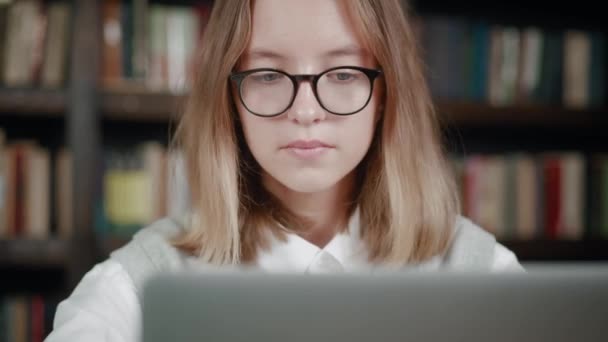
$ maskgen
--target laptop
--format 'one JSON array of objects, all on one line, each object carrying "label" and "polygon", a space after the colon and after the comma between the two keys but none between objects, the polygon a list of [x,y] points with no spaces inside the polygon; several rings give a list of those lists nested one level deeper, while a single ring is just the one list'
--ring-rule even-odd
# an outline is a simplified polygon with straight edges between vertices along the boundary
[{"label": "laptop", "polygon": [[385,272],[373,274],[308,275],[302,274],[273,274],[251,271],[161,274],[152,278],[146,283],[143,299],[143,340],[147,342],[236,341],[330,341],[334,342],[383,341],[507,341],[511,342],[540,341],[608,341],[608,267],[599,264],[560,267],[539,265],[532,265],[527,273],[511,273],[497,274],[441,272],[435,273],[405,272]]}]

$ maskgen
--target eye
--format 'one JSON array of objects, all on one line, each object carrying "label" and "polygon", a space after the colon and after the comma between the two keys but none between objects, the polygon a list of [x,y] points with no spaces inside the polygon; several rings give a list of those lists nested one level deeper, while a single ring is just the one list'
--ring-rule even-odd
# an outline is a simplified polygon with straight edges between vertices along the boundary
[{"label": "eye", "polygon": [[359,76],[358,74],[354,72],[346,71],[343,70],[341,71],[332,72],[328,74],[327,75],[328,78],[333,81],[344,82],[352,81],[356,80]]},{"label": "eye", "polygon": [[277,81],[285,77],[283,74],[275,72],[264,72],[262,73],[256,73],[251,75],[251,77],[255,82],[264,83],[272,83]]}]

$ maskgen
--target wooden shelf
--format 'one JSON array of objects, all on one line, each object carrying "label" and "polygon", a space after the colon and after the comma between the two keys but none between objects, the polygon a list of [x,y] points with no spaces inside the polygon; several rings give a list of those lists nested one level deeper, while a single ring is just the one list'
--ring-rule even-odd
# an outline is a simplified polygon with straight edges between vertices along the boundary
[{"label": "wooden shelf", "polygon": [[529,241],[501,241],[502,244],[513,251],[521,261],[608,261],[608,240],[584,240],[578,241],[556,240],[533,240]]},{"label": "wooden shelf", "polygon": [[52,239],[44,240],[16,239],[0,240],[0,265],[4,267],[6,266],[13,267],[65,267],[69,250],[68,252],[69,241],[54,238]]},{"label": "wooden shelf", "polygon": [[115,120],[144,121],[169,121],[177,118],[185,97],[168,93],[158,93],[142,91],[133,91],[129,92],[121,91],[111,91],[107,90],[102,92],[101,101],[101,108],[104,118]]},{"label": "wooden shelf", "polygon": [[0,112],[3,114],[15,114],[31,116],[56,116],[63,117],[66,110],[66,92],[62,90],[23,89],[18,89],[2,88],[0,91]]},{"label": "wooden shelf", "polygon": [[608,108],[572,109],[556,106],[534,105],[509,106],[499,107],[484,104],[460,102],[437,102],[437,110],[441,121],[449,126],[471,126],[475,125],[486,126],[499,126],[503,125],[520,126],[562,127],[567,128],[573,127],[586,128],[602,126],[608,128]]},{"label": "wooden shelf", "polygon": [[[522,126],[565,127],[593,127],[604,126],[608,129],[608,107],[584,109],[571,109],[558,106],[536,105],[524,105],[499,107],[486,104],[466,102],[440,102],[436,106],[442,122],[450,126],[498,126],[503,125]],[[111,91],[103,91],[101,107],[105,117],[110,119],[136,121],[167,121],[177,119],[185,100],[185,96],[159,92],[149,92],[144,90],[134,91]]]}]

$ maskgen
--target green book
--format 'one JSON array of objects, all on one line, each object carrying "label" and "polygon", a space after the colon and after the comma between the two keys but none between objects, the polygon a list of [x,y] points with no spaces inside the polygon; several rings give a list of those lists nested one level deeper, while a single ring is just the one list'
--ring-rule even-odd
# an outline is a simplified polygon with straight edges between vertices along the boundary
[{"label": "green book", "polygon": [[122,50],[122,60],[123,76],[128,79],[132,79],[134,75],[133,68],[133,61],[132,57],[134,52],[133,49],[133,36],[134,32],[133,23],[133,6],[132,1],[128,0],[122,2],[121,7]]},{"label": "green book", "polygon": [[490,41],[490,30],[488,24],[479,22],[474,25],[472,29],[471,37],[472,43],[470,48],[469,67],[469,97],[475,101],[481,102],[487,99],[487,85],[489,63]]},{"label": "green book", "polygon": [[561,104],[562,85],[563,49],[563,36],[561,32],[555,31],[547,31],[543,41],[542,52],[542,60],[540,85],[533,97],[540,102],[548,104]]}]

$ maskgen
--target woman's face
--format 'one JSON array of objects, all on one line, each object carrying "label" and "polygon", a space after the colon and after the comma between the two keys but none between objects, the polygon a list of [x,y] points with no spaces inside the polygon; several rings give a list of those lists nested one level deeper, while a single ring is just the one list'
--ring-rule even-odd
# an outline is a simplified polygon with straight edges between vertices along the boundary
[{"label": "woman's face", "polygon": [[[323,108],[317,100],[310,83],[306,81],[301,82],[291,107],[282,114],[274,117],[261,117],[251,114],[240,101],[236,101],[246,141],[253,155],[262,168],[265,181],[276,182],[292,191],[309,193],[329,190],[355,169],[368,151],[379,114],[380,80],[376,80],[370,101],[362,110],[352,115],[342,116],[332,114]],[[318,74],[330,68],[342,66],[354,66],[376,69],[376,61],[356,33],[353,24],[338,0],[255,0],[253,6],[252,33],[250,42],[241,58],[238,71],[265,68],[279,69],[291,74]],[[278,108],[283,104],[275,103],[291,92],[288,79],[280,80],[274,75],[260,74],[255,80],[248,80],[249,94],[263,94],[250,100],[256,108]],[[359,75],[352,75],[347,72],[327,75],[325,79],[319,81],[318,90],[328,102],[335,101],[334,108],[348,108],[359,101],[365,91],[341,93],[339,89]]]}]

